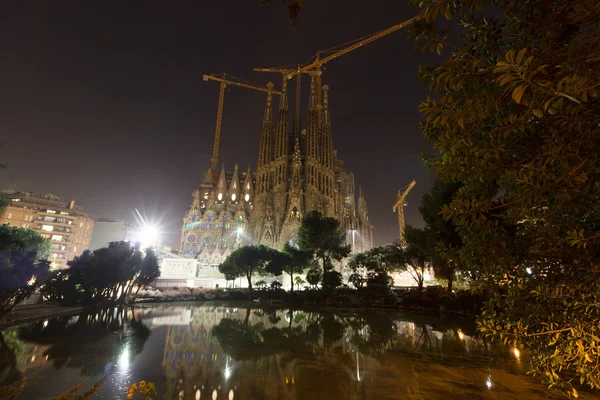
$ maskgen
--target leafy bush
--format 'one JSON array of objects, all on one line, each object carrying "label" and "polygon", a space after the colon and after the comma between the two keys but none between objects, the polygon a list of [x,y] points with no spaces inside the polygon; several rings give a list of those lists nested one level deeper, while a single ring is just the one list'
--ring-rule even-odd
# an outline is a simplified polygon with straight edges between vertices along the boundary
[{"label": "leafy bush", "polygon": [[398,299],[396,295],[387,285],[383,285],[371,284],[361,288],[357,290],[357,297],[363,301],[367,304],[372,305],[384,304],[389,305],[394,305],[397,303]]},{"label": "leafy bush", "polygon": [[338,272],[334,270],[330,270],[323,273],[323,282],[322,284],[324,289],[331,291],[338,287],[342,285],[343,280],[342,279],[342,275]]}]

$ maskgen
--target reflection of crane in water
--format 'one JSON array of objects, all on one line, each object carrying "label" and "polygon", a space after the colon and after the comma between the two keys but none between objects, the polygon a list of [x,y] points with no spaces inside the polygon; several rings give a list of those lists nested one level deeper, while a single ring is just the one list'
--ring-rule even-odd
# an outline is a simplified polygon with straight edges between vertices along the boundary
[{"label": "reflection of crane in water", "polygon": [[398,196],[397,201],[393,207],[393,213],[397,210],[398,214],[399,234],[399,238],[401,246],[405,246],[405,227],[404,208],[407,204],[405,201],[406,197],[415,185],[417,181],[413,180],[410,184],[398,190]]}]

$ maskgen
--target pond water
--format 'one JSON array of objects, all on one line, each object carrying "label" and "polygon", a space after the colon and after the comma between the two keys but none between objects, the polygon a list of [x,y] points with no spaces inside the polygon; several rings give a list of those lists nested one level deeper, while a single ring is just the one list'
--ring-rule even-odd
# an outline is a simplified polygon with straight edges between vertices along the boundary
[{"label": "pond water", "polygon": [[4,331],[0,362],[0,385],[12,384],[18,393],[16,399],[47,399],[83,381],[85,390],[105,376],[106,380],[94,398],[127,399],[126,390],[132,383],[143,380],[155,382],[159,395],[153,399],[269,400],[283,399],[550,399],[536,378],[527,376],[524,355],[488,344],[474,337],[474,323],[453,317],[442,317],[373,310],[311,309],[302,310],[247,308],[245,304],[189,304],[144,306],[126,310],[112,309],[89,315],[55,318]]}]

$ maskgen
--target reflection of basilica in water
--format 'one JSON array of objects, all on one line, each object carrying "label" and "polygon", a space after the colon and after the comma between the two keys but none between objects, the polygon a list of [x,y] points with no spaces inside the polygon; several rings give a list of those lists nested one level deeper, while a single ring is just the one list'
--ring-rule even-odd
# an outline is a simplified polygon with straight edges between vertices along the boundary
[{"label": "reflection of basilica in water", "polygon": [[[167,392],[164,398],[173,399],[351,399],[380,398],[382,388],[375,385],[375,378],[381,380],[382,365],[379,355],[398,344],[412,352],[424,347],[439,353],[448,340],[462,342],[468,352],[469,346],[481,346],[476,341],[458,331],[455,335],[432,330],[430,326],[385,319],[384,327],[373,327],[351,315],[324,317],[320,314],[283,310],[266,311],[255,309],[216,307],[168,307],[161,312],[152,311],[152,326],[167,325],[162,364],[163,372],[167,380]],[[224,337],[217,337],[218,326],[226,319],[230,323]],[[237,343],[229,354],[222,348],[221,341],[231,349],[231,343]]]}]

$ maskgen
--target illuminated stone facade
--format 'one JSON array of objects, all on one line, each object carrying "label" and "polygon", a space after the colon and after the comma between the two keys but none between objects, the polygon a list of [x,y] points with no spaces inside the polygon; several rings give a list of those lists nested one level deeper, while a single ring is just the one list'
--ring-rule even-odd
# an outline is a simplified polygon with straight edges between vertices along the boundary
[{"label": "illuminated stone facade", "polygon": [[263,244],[280,250],[286,242],[296,242],[302,216],[313,210],[319,210],[324,216],[337,218],[347,232],[347,242],[357,252],[372,248],[372,235],[366,202],[362,190],[356,192],[353,174],[345,169],[332,146],[331,121],[329,110],[328,86],[322,86],[320,76],[315,74],[311,78],[309,106],[306,128],[300,133],[297,127],[293,135],[288,132],[288,104],[285,78],[282,86],[276,127],[273,126],[272,93],[268,93],[261,133],[256,171],[240,172],[236,164],[232,173],[227,173],[223,167],[218,178],[210,169],[205,176],[204,183],[193,194],[193,202],[182,221],[181,250],[185,253],[196,255],[200,265],[219,265],[233,249],[246,243]]}]

